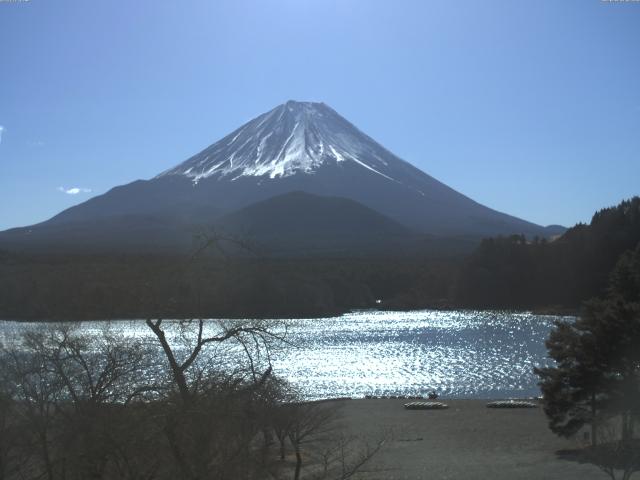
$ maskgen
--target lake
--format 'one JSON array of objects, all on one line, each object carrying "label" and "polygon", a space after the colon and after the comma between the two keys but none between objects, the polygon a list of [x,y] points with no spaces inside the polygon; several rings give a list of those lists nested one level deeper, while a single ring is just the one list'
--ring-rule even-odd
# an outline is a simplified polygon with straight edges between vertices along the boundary
[{"label": "lake", "polygon": [[[359,311],[332,318],[282,320],[287,327],[287,337],[292,346],[274,352],[272,360],[275,372],[298,386],[309,399],[373,395],[409,395],[424,394],[433,389],[443,396],[486,398],[536,396],[540,394],[532,367],[548,364],[544,342],[555,320],[574,318],[521,313],[486,311],[442,311],[425,310],[405,312]],[[121,320],[108,322],[80,322],[78,328],[89,333],[98,333],[107,326],[129,336],[135,336],[154,341],[144,322],[139,320]],[[49,324],[2,321],[0,325],[0,341],[7,345],[15,341],[25,330],[49,328]]]}]

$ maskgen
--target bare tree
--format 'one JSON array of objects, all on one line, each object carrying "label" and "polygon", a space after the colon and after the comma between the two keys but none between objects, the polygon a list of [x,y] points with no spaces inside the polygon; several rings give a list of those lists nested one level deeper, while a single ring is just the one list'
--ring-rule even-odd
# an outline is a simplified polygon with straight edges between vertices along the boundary
[{"label": "bare tree", "polygon": [[110,403],[123,403],[135,393],[141,380],[141,371],[149,368],[150,352],[141,341],[114,334],[110,329],[104,329],[98,337],[82,334],[67,326],[59,326],[45,333],[37,332],[27,333],[24,338],[24,345],[30,352],[37,352],[53,375],[62,383],[67,398],[77,410],[92,405]]},{"label": "bare tree", "polygon": [[289,411],[290,423],[288,429],[288,437],[293,447],[296,459],[294,476],[294,480],[299,480],[302,467],[302,451],[303,445],[318,441],[320,436],[320,438],[328,436],[332,428],[332,424],[337,412],[335,407],[315,402],[286,406]]},{"label": "bare tree", "polygon": [[[604,422],[598,427],[600,441],[599,445],[588,447],[584,453],[584,457],[586,461],[595,465],[608,475],[611,480],[629,480],[634,473],[640,470],[640,440],[626,437],[620,433],[620,429],[616,423],[616,419],[610,419],[606,422]],[[624,422],[621,426],[622,429],[627,428]],[[627,419],[621,419],[622,423]]]},{"label": "bare tree", "polygon": [[15,413],[22,427],[28,436],[33,455],[26,474],[36,478],[41,477],[53,480],[58,477],[58,463],[54,451],[54,434],[56,418],[56,406],[61,398],[63,387],[58,378],[47,368],[46,359],[42,352],[36,351],[24,352],[16,348],[4,352],[3,374],[14,386],[13,394],[18,406]]},{"label": "bare tree", "polygon": [[[188,327],[195,325],[196,334],[194,341],[185,355],[180,359],[167,338],[167,334],[163,325],[163,319],[147,319],[146,323],[158,340],[162,348],[170,369],[173,381],[184,404],[188,404],[198,388],[199,382],[189,382],[188,370],[195,364],[204,347],[208,345],[218,345],[228,341],[237,341],[248,352],[246,348],[247,341],[253,343],[257,349],[263,348],[268,353],[274,341],[284,341],[287,332],[276,334],[272,322],[258,321],[242,321],[234,322],[210,321],[209,324],[213,326],[215,333],[209,335],[205,335],[205,319],[198,319],[181,321],[179,325]],[[252,374],[258,381],[252,356],[248,354],[247,358],[250,363]],[[271,373],[270,365],[260,376],[266,379]]]},{"label": "bare tree", "polygon": [[28,446],[28,438],[19,421],[18,403],[16,402],[15,385],[7,376],[9,372],[9,365],[4,351],[0,348],[0,480],[6,480],[12,478],[25,467],[30,458],[30,450]]},{"label": "bare tree", "polygon": [[366,465],[383,447],[389,435],[385,432],[373,440],[367,441],[356,436],[349,436],[342,433],[334,437],[325,449],[320,452],[322,463],[322,470],[312,478],[319,480],[345,480],[350,478],[361,472]]},{"label": "bare tree", "polygon": [[[99,336],[82,335],[67,327],[58,326],[43,331],[26,333],[12,349],[3,352],[3,383],[11,385],[10,397],[14,404],[14,420],[21,431],[27,432],[31,444],[24,447],[33,460],[19,472],[25,478],[37,478],[42,475],[50,480],[68,478],[103,478],[112,468],[115,454],[122,442],[122,427],[125,416],[125,406],[142,379],[141,373],[146,368],[147,352],[139,342],[114,335],[106,330]],[[137,418],[130,416],[126,422],[130,429]]]},{"label": "bare tree", "polygon": [[[169,398],[164,417],[164,430],[170,451],[182,477],[194,480],[209,477],[214,473],[221,474],[238,468],[247,469],[252,463],[247,461],[253,440],[258,432],[264,432],[261,412],[266,398],[262,393],[272,372],[270,352],[274,343],[284,340],[286,329],[275,330],[271,321],[206,321],[202,319],[187,320],[169,324],[160,319],[147,319],[146,323],[158,340],[169,368],[171,380],[177,392],[178,403]],[[244,367],[229,371],[229,359],[223,354],[227,345],[231,346],[242,356]]]},{"label": "bare tree", "polygon": [[[362,470],[369,460],[375,456],[382,447],[388,437],[387,433],[368,440],[357,436],[345,434],[340,422],[340,404],[336,402],[302,402],[297,400],[280,404],[272,413],[272,423],[274,431],[279,441],[278,454],[281,461],[286,459],[286,440],[290,445],[295,458],[292,475],[294,480],[298,480],[303,477],[303,467],[305,467],[305,478],[321,480],[342,480],[350,478]],[[292,390],[285,390],[290,397]]]}]

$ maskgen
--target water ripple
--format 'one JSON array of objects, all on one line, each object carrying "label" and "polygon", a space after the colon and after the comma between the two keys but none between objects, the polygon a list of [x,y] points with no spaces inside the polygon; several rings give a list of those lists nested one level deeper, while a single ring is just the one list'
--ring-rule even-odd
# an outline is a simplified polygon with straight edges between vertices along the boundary
[{"label": "water ripple", "polygon": [[[294,346],[277,352],[273,360],[274,371],[294,383],[310,398],[375,395],[409,395],[424,394],[433,389],[446,396],[483,398],[539,395],[532,367],[548,363],[544,342],[557,317],[520,313],[484,311],[426,311],[405,312],[360,311],[333,318],[286,320],[288,337]],[[6,344],[15,341],[16,334],[26,329],[41,328],[44,324],[5,322],[0,323],[0,341]],[[145,337],[150,334],[142,321],[117,321],[109,324],[126,335]],[[83,322],[80,328],[94,334],[102,330],[104,322]]]}]

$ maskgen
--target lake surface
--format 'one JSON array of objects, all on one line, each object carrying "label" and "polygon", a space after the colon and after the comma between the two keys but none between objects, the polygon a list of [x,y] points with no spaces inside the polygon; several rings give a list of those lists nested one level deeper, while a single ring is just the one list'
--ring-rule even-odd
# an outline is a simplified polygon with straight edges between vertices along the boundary
[{"label": "lake surface", "polygon": [[[534,314],[485,311],[425,311],[404,312],[358,311],[338,317],[280,321],[287,325],[287,338],[292,346],[273,352],[274,371],[297,385],[309,399],[347,396],[360,397],[367,395],[407,395],[424,394],[433,389],[444,396],[486,398],[535,396],[540,394],[532,367],[548,364],[544,342],[555,320],[568,317],[543,316]],[[142,320],[81,323],[78,328],[88,333],[100,333],[106,325],[122,334],[155,340]],[[0,341],[6,345],[16,341],[23,330],[50,328],[49,324],[2,321],[0,325]]]}]

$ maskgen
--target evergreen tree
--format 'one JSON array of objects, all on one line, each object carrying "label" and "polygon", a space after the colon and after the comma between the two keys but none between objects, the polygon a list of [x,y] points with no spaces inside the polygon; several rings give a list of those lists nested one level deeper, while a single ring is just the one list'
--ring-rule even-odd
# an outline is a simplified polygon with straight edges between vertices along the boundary
[{"label": "evergreen tree", "polygon": [[554,433],[567,437],[572,436],[587,424],[591,425],[593,445],[597,443],[597,419],[603,403],[606,390],[605,385],[605,378],[598,362],[598,342],[594,335],[579,320],[575,323],[565,322],[558,322],[546,343],[550,357],[556,361],[556,367],[541,368],[535,370],[540,377],[540,384],[543,395],[545,412],[549,420],[549,426]]},{"label": "evergreen tree", "polygon": [[621,418],[623,442],[633,437],[633,426],[640,413],[640,301],[640,245],[635,250],[622,256],[612,274],[608,294],[604,299],[594,299],[585,304],[583,315],[574,322],[558,322],[547,342],[550,357],[557,363],[554,367],[536,369],[544,399],[544,407],[552,431],[563,436],[571,436],[588,423],[592,428],[592,442],[596,444],[598,423],[614,416]]}]

